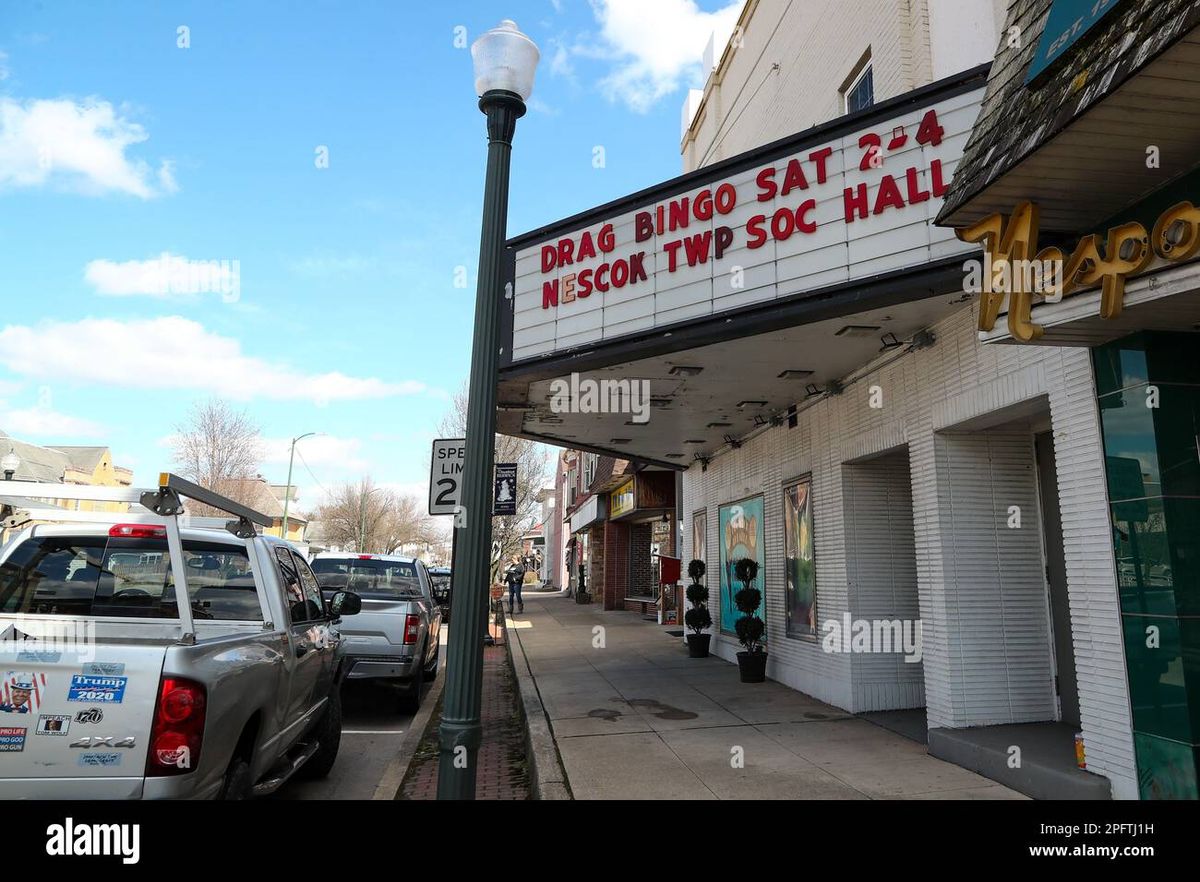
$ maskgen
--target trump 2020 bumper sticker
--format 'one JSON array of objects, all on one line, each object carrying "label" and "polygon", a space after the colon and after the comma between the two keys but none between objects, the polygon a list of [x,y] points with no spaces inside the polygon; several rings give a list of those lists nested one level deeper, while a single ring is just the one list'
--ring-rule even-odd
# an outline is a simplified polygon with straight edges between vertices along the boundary
[{"label": "trump 2020 bumper sticker", "polygon": [[117,704],[122,703],[128,678],[124,677],[111,677],[84,675],[73,675],[68,695],[68,701],[111,704]]}]

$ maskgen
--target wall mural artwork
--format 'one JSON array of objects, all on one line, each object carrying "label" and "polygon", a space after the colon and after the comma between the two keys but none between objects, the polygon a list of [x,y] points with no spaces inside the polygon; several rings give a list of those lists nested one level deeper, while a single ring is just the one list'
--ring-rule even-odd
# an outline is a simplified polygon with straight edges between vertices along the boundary
[{"label": "wall mural artwork", "polygon": [[734,626],[741,614],[734,603],[734,595],[744,586],[734,578],[734,566],[739,559],[749,557],[759,563],[759,573],[751,585],[764,593],[756,614],[765,621],[765,555],[763,497],[757,496],[719,507],[719,545],[720,629],[723,634],[734,636]]}]

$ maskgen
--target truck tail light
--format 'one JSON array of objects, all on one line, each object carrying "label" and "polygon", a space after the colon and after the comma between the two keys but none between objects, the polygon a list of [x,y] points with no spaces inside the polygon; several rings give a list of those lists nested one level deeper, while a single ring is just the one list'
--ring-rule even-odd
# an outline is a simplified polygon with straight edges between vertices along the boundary
[{"label": "truck tail light", "polygon": [[166,538],[166,530],[164,526],[140,524],[116,524],[111,527],[108,536],[115,538]]},{"label": "truck tail light", "polygon": [[146,776],[157,777],[186,774],[195,769],[198,765],[206,718],[206,689],[201,683],[182,678],[162,677],[150,737],[146,766]]},{"label": "truck tail light", "polygon": [[406,617],[404,637],[404,645],[415,644],[419,636],[420,622],[420,616],[415,614],[408,614]]}]

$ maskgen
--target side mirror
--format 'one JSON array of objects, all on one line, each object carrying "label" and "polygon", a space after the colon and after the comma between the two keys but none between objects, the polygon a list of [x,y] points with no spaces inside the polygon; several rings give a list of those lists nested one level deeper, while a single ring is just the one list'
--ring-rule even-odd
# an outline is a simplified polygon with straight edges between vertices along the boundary
[{"label": "side mirror", "polygon": [[335,619],[343,616],[359,614],[362,604],[358,594],[347,591],[336,591],[328,602],[329,614]]}]

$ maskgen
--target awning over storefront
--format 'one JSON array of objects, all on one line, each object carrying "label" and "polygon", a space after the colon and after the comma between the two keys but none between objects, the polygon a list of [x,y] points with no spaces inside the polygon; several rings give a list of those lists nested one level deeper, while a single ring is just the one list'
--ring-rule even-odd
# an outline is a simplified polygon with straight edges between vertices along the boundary
[{"label": "awning over storefront", "polygon": [[[1006,31],[1011,43],[999,52],[988,83],[988,95],[938,218],[938,223],[961,228],[996,212],[1006,214],[1023,199],[1038,200],[1042,233],[1078,234],[1091,231],[1192,168],[1200,154],[1200,42],[1200,0],[1126,0],[1109,3],[1109,13],[1087,30],[1039,76],[1027,81],[1031,68],[1061,39],[1043,39],[1046,22],[1066,22],[1066,33],[1082,28],[1095,4],[1068,0],[1019,0],[1011,5]],[[1055,15],[1068,7],[1078,7],[1078,15]]]},{"label": "awning over storefront", "polygon": [[1127,0],[1111,3],[1108,10],[1073,0],[1023,0],[1012,5],[1007,29],[1025,41],[1022,48],[1000,53],[991,74],[987,98],[938,220],[981,248],[984,266],[1004,271],[983,284],[979,320],[982,341],[1095,346],[1141,330],[1189,330],[1200,327],[1200,300],[1195,260],[1200,252],[1200,21],[1200,0]]},{"label": "awning over storefront", "polygon": [[789,418],[789,408],[814,396],[837,393],[851,373],[886,350],[924,345],[918,334],[962,304],[962,257],[976,248],[931,225],[978,112],[986,68],[979,68],[510,240],[512,312],[501,364],[498,425],[501,432],[677,469],[738,443],[750,433]]},{"label": "awning over storefront", "polygon": [[606,497],[602,495],[595,495],[588,498],[569,519],[570,534],[575,534],[606,518]]}]

